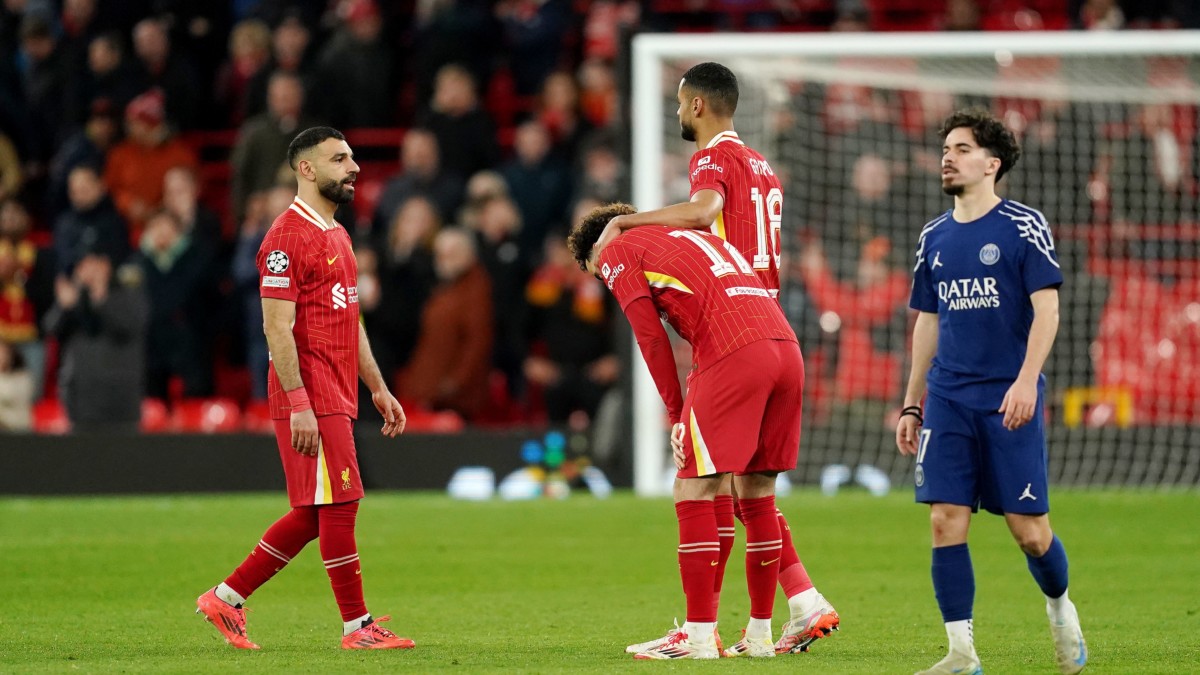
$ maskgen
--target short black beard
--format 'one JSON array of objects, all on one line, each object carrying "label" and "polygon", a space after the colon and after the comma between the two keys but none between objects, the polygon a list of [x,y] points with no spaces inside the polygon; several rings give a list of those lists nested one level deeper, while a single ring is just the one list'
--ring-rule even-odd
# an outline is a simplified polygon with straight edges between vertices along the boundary
[{"label": "short black beard", "polygon": [[946,195],[958,197],[965,193],[965,186],[961,185],[952,185],[943,185],[942,190]]},{"label": "short black beard", "polygon": [[341,182],[330,180],[318,186],[319,193],[325,198],[334,203],[340,205],[352,202],[354,198],[354,191],[344,186]]},{"label": "short black beard", "polygon": [[696,140],[695,128],[681,121],[681,135],[684,141],[695,142]]}]

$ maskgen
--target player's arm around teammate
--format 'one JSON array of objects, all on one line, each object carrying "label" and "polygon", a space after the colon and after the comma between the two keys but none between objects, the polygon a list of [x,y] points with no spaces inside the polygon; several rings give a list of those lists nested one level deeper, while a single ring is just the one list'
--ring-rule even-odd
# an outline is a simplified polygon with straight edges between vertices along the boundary
[{"label": "player's arm around teammate", "polygon": [[262,298],[264,331],[271,356],[282,387],[287,395],[292,406],[290,421],[292,448],[302,454],[313,456],[317,454],[319,434],[317,420],[310,403],[300,373],[298,351],[292,330],[296,316],[296,302],[273,298]]}]

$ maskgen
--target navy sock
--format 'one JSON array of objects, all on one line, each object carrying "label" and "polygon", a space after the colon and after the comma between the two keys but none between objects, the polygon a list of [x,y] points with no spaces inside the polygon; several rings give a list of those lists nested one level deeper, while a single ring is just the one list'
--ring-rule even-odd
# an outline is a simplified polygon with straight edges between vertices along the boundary
[{"label": "navy sock", "polygon": [[1066,591],[1068,586],[1068,560],[1063,546],[1059,538],[1055,535],[1048,550],[1040,557],[1034,557],[1026,554],[1029,570],[1043,592],[1047,597],[1055,598],[1061,597]]},{"label": "navy sock", "polygon": [[967,543],[952,546],[932,548],[932,578],[936,597],[945,623],[972,618],[975,587],[973,569]]}]

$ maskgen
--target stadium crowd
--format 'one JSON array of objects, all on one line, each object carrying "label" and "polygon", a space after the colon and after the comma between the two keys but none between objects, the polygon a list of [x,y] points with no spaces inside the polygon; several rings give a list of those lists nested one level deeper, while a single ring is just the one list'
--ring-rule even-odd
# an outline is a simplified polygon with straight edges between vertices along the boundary
[{"label": "stadium crowd", "polygon": [[[585,427],[620,376],[613,304],[597,281],[576,267],[562,239],[568,225],[593,206],[629,195],[617,64],[625,37],[633,30],[1000,30],[1200,27],[1200,11],[1190,2],[960,0],[934,4],[903,0],[708,1],[434,0],[388,3],[371,0],[126,0],[3,0],[0,23],[0,429],[29,429],[36,401],[59,402],[75,428],[136,428],[167,403],[218,397],[265,416],[266,355],[254,257],[267,229],[296,193],[284,159],[290,138],[306,127],[323,123],[345,130],[364,167],[357,200],[338,213],[355,240],[360,308],[382,370],[411,411],[447,411],[471,423],[498,424],[546,420]],[[848,159],[828,185],[798,166],[787,185],[792,204],[845,204],[842,212],[789,212],[818,241],[851,247],[843,256],[814,245],[795,261],[790,313],[796,325],[815,324],[828,306],[862,307],[841,330],[841,361],[858,369],[829,375],[847,399],[895,400],[900,380],[907,278],[903,264],[916,232],[898,233],[881,224],[900,193],[908,195],[911,226],[941,208],[919,130],[963,101],[930,99],[908,106],[859,91],[795,91],[795,114],[813,117],[790,142]],[[1077,203],[1055,205],[1053,193],[1028,197],[1052,211],[1051,222],[1170,221],[1195,212],[1196,112],[1151,107],[1094,124],[1120,127],[1108,144],[1143,144],[1142,151],[1070,148],[1087,161],[1063,168],[1086,194],[1098,156],[1158,160],[1152,167],[1105,163],[1110,174],[1158,181],[1147,187],[1122,178],[1099,214]],[[1047,105],[1021,110],[1026,157],[1062,158],[1052,126],[1081,111]],[[818,355],[828,330],[798,331],[807,354]],[[847,190],[842,200],[807,199],[825,190]],[[911,148],[904,156],[880,156],[876,147]],[[812,229],[821,222],[850,237]]]}]

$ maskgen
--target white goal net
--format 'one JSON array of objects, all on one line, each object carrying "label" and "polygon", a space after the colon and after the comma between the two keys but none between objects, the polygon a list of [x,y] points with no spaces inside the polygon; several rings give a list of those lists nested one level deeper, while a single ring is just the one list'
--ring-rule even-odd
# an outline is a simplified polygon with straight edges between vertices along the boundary
[{"label": "white goal net", "polygon": [[[1066,279],[1061,292],[1060,331],[1046,369],[1050,479],[1061,485],[1200,485],[1200,219],[1197,212],[1200,154],[1200,35],[1194,32],[1112,33],[873,34],[637,36],[633,47],[632,128],[634,204],[643,209],[688,199],[687,162],[695,147],[679,138],[675,96],[681,73],[699,61],[721,61],[738,75],[742,92],[735,120],[740,136],[765,155],[785,182],[782,302],[804,350],[807,370],[804,429],[796,481],[816,483],[824,466],[877,466],[898,485],[910,484],[912,463],[894,450],[893,430],[908,372],[911,317],[907,304],[914,248],[921,226],[953,204],[940,190],[938,125],[954,109],[976,105],[992,110],[1017,132],[1024,155],[998,186],[1002,194],[1044,211],[1051,225]],[[663,494],[667,436],[656,391],[640,359],[634,367],[634,479],[638,494]]]}]

